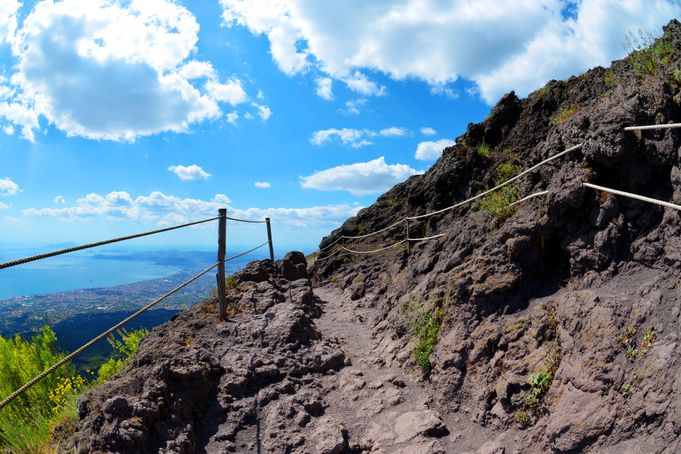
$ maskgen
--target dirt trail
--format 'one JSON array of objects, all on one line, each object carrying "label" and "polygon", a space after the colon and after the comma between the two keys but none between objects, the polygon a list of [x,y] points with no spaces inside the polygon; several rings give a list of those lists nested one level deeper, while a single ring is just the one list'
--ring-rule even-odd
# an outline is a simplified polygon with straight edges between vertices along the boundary
[{"label": "dirt trail", "polygon": [[[363,306],[361,301],[346,300],[332,289],[318,288],[314,292],[322,301],[323,315],[315,322],[324,339],[337,339],[352,365],[343,369],[339,373],[323,377],[322,386],[329,391],[325,399],[329,405],[325,413],[335,420],[342,422],[347,430],[350,447],[360,452],[383,453],[450,453],[476,452],[487,441],[485,429],[461,416],[444,417],[435,404],[428,384],[420,379],[415,371],[407,371],[398,367],[385,367],[374,351],[375,342],[371,335],[370,322],[375,315],[374,310]],[[478,452],[494,452],[489,443]]]}]

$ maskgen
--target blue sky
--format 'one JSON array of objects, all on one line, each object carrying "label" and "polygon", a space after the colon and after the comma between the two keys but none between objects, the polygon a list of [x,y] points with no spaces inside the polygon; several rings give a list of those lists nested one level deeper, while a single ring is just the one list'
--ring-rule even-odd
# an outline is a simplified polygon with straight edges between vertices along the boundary
[{"label": "blue sky", "polygon": [[[443,148],[464,131],[468,123],[483,120],[498,97],[513,89],[523,96],[553,78],[564,78],[623,56],[626,32],[641,30],[658,33],[662,25],[681,13],[677,2],[663,0],[583,1],[542,0],[507,2],[487,0],[382,0],[378,1],[262,0],[141,1],[95,0],[34,1],[0,0],[0,244],[38,244],[89,241],[209,216],[225,205],[232,215],[257,218],[271,216],[277,247],[313,250],[320,238],[396,183],[431,166]],[[212,225],[146,240],[146,244],[212,247],[215,240]],[[264,232],[258,227],[230,226],[230,246],[236,249],[258,241]]]}]

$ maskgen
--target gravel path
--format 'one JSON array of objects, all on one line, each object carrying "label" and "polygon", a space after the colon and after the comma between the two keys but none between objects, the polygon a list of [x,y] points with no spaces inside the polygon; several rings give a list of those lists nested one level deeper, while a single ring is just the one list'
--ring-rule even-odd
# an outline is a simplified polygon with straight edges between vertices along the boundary
[{"label": "gravel path", "polygon": [[376,453],[429,453],[476,452],[485,441],[485,429],[456,415],[444,418],[433,401],[432,394],[426,382],[420,381],[416,374],[397,367],[386,367],[373,351],[374,343],[368,321],[373,318],[373,310],[343,298],[331,288],[317,288],[314,293],[322,300],[323,315],[315,322],[324,339],[337,339],[352,365],[343,369],[337,374],[324,377],[322,385],[328,392],[325,399],[329,405],[326,414],[344,425],[348,432],[349,446],[357,452]]}]

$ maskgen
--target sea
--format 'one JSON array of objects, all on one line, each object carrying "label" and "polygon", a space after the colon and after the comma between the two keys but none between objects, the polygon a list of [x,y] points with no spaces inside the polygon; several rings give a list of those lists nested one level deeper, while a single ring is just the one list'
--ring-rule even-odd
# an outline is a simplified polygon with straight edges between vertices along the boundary
[{"label": "sea", "polygon": [[[129,256],[130,251],[112,250],[103,255],[101,250],[78,252],[29,263],[0,271],[0,301],[14,297],[40,295],[89,288],[109,287],[165,277],[175,274],[182,270],[181,266],[157,263],[155,255],[151,255],[149,261],[141,260],[122,260],[118,257]],[[0,263],[31,255],[36,253],[36,249],[16,249],[14,250],[0,250]],[[142,257],[140,251],[134,251]]]},{"label": "sea", "polygon": [[[180,276],[190,276],[214,263],[216,258],[216,251],[168,250],[125,250],[109,246],[95,250],[81,251],[0,270],[0,299],[2,311],[17,311],[21,320],[22,305],[27,306],[25,318],[31,319],[31,311],[41,311],[40,307],[25,303],[40,295],[54,295],[50,298],[62,298],[61,293],[89,289],[108,294],[107,288],[123,285],[135,284],[135,291],[144,293],[144,288],[157,280]],[[72,351],[106,329],[131,314],[130,310],[99,311],[97,307],[90,309],[86,307],[52,325],[58,340],[58,347],[65,352]],[[104,339],[73,361],[79,371],[98,367],[113,351]],[[126,328],[131,329],[146,328],[150,329],[177,314],[179,309],[160,308],[148,311],[130,323]],[[44,252],[71,246],[64,244],[47,246],[40,248],[22,248],[0,247],[0,263]],[[265,258],[260,252],[231,262],[227,266],[228,273],[236,272],[252,260]],[[7,332],[3,335],[19,334],[25,337],[31,337],[39,327],[28,323],[20,332]],[[211,281],[215,277],[207,276]]]}]

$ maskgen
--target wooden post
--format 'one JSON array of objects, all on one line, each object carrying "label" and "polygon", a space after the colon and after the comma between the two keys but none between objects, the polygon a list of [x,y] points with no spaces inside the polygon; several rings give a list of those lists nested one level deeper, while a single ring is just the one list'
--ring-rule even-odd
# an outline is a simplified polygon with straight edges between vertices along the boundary
[{"label": "wooden post", "polygon": [[271,227],[270,219],[269,216],[266,220],[267,233],[268,237],[270,259],[273,266],[274,264],[274,254],[272,238]]},{"label": "wooden post", "polygon": [[218,242],[218,264],[216,277],[217,281],[217,289],[220,319],[225,321],[226,317],[225,284],[226,283],[225,268],[226,240],[226,221],[227,209],[219,209]]},{"label": "wooden post", "polygon": [[407,246],[408,252],[410,255],[411,249],[410,237],[409,226],[409,219],[405,219],[406,226],[406,230]]}]

